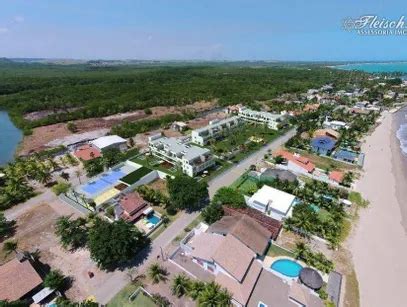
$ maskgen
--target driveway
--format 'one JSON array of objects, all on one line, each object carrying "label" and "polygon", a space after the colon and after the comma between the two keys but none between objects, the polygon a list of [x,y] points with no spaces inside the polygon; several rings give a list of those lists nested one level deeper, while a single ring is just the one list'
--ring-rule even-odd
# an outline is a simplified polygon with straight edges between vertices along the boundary
[{"label": "driveway", "polygon": [[[211,198],[218,189],[224,186],[228,186],[241,176],[251,165],[260,162],[268,151],[277,149],[281,146],[296,133],[296,129],[291,129],[286,133],[263,147],[217,177],[209,181],[209,193]],[[189,213],[185,212],[176,220],[162,233],[153,241],[150,249],[142,252],[138,255],[133,267],[136,267],[139,273],[145,271],[149,264],[155,261],[161,254],[161,248],[163,249],[170,244],[175,237],[199,215],[199,212]],[[124,272],[115,272],[110,279],[105,282],[94,294],[100,304],[106,304],[123,288],[129,283],[129,276]]]}]

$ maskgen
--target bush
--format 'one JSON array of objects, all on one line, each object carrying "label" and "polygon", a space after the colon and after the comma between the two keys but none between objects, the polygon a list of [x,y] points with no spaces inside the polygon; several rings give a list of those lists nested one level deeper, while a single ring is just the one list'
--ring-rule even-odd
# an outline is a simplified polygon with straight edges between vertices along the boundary
[{"label": "bush", "polygon": [[211,224],[219,220],[223,217],[224,213],[222,206],[223,205],[217,204],[219,203],[212,202],[211,204],[204,208],[202,212],[202,216],[205,222],[209,224]]},{"label": "bush", "polygon": [[59,182],[52,187],[52,191],[57,195],[63,194],[67,193],[71,186],[69,183],[63,182]]},{"label": "bush", "polygon": [[64,286],[65,282],[65,277],[60,270],[52,270],[45,276],[44,281],[44,286],[54,290],[59,290]]}]

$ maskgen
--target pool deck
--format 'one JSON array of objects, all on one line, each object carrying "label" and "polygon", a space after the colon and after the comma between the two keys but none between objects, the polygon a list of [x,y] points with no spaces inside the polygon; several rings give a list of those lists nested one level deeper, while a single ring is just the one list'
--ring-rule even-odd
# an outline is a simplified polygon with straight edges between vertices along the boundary
[{"label": "pool deck", "polygon": [[[310,267],[302,261],[301,260],[297,260],[293,258],[285,256],[280,256],[274,257],[270,256],[266,256],[263,262],[263,268],[286,280],[298,279],[297,278],[299,277],[294,277],[296,278],[286,276],[272,269],[271,270],[271,266],[275,261],[283,259],[288,259],[294,261],[298,263],[303,267]],[[329,275],[324,273],[317,270],[321,275],[324,282],[327,283],[329,278]]]}]

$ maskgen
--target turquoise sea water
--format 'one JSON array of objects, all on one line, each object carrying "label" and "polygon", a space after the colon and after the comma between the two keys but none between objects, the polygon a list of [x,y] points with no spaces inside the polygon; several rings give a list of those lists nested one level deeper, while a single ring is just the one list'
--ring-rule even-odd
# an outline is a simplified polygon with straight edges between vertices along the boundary
[{"label": "turquoise sea water", "polygon": [[15,152],[19,143],[22,139],[23,135],[21,131],[17,128],[13,124],[10,119],[7,112],[0,111],[0,165],[3,165],[13,160]]},{"label": "turquoise sea water", "polygon": [[393,63],[360,63],[341,65],[335,66],[335,68],[347,70],[358,70],[370,73],[384,73],[401,72],[406,74],[407,76],[407,62],[395,62]]}]

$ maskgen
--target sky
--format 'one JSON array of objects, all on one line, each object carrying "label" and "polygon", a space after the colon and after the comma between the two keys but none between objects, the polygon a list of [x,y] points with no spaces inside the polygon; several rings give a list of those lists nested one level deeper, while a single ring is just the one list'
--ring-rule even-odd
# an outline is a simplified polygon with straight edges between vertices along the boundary
[{"label": "sky", "polygon": [[407,60],[406,44],[407,36],[363,36],[343,30],[342,23],[344,19],[371,14],[390,19],[397,19],[407,13],[407,0],[246,0],[52,0],[0,0],[0,57],[37,58],[175,60],[270,60],[293,61],[366,61]]}]

